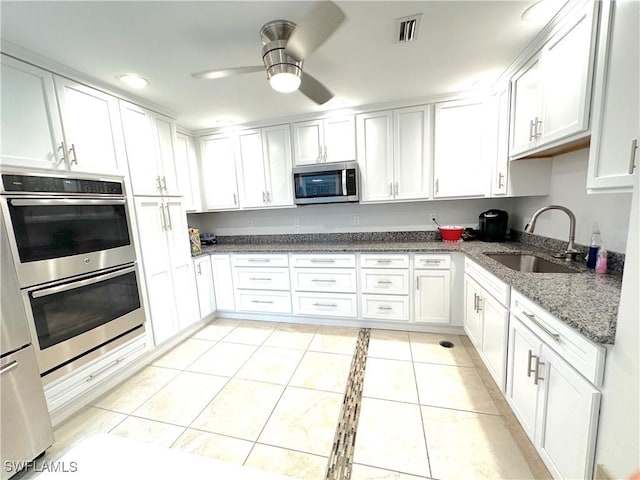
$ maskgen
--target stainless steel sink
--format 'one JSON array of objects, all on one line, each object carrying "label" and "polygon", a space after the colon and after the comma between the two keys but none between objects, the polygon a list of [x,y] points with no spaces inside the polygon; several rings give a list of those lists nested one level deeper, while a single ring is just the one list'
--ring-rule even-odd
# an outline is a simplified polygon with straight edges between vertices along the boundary
[{"label": "stainless steel sink", "polygon": [[578,273],[578,271],[560,264],[555,263],[534,255],[526,254],[510,254],[486,253],[485,255],[495,260],[505,266],[511,269],[522,272],[543,273]]}]

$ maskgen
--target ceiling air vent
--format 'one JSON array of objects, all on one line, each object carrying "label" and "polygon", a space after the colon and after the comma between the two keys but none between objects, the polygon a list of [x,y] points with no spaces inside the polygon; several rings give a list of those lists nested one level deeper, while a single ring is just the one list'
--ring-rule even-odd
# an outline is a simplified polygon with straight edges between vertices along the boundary
[{"label": "ceiling air vent", "polygon": [[420,27],[422,14],[416,14],[407,17],[403,17],[396,20],[397,25],[396,32],[396,43],[408,43],[417,39]]}]

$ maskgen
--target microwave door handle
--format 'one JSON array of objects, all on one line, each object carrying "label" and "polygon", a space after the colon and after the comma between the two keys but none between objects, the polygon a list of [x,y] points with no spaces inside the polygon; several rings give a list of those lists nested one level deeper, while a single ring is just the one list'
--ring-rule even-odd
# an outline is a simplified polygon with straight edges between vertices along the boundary
[{"label": "microwave door handle", "polygon": [[123,205],[126,203],[124,199],[109,199],[111,200],[103,199],[70,199],[56,198],[54,199],[49,198],[40,200],[34,199],[10,199],[9,201],[12,206],[20,207],[23,206],[36,206],[59,205]]},{"label": "microwave door handle", "polygon": [[32,291],[30,295],[34,298],[38,298],[47,296],[82,287],[120,276],[132,272],[136,270],[135,265],[127,268],[82,280],[77,281],[39,290]]},{"label": "microwave door handle", "polygon": [[344,169],[342,171],[342,191],[343,196],[347,196],[348,195],[347,188],[347,171],[348,170]]}]

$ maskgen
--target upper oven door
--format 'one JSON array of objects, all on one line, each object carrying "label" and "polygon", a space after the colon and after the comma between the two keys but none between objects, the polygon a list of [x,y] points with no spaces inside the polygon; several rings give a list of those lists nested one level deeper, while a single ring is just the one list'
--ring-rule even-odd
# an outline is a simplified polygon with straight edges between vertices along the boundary
[{"label": "upper oven door", "polygon": [[3,215],[7,221],[9,238],[12,249],[20,286],[22,288],[135,261],[135,252],[132,242],[125,199],[71,199],[57,198],[3,197],[2,202]]}]

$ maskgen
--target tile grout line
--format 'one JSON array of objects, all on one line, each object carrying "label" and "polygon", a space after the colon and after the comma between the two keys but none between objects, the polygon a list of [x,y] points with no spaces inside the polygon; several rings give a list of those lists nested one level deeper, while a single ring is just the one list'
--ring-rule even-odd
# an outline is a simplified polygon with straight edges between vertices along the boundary
[{"label": "tile grout line", "polygon": [[358,422],[360,413],[365,372],[370,335],[370,329],[364,328],[360,330],[350,370],[334,440],[328,462],[325,480],[349,480],[351,475]]}]

